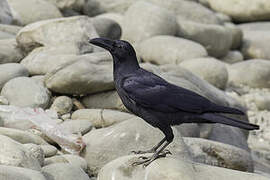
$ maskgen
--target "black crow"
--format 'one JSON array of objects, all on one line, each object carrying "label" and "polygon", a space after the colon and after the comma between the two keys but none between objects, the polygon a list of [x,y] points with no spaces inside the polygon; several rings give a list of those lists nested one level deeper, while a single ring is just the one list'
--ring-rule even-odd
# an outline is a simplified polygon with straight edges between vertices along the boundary
[{"label": "black crow", "polygon": [[162,155],[165,156],[167,151],[163,151],[173,140],[174,136],[171,126],[186,123],[219,123],[250,130],[259,129],[259,126],[221,115],[220,113],[236,114],[245,115],[242,111],[234,108],[222,106],[214,103],[202,96],[189,90],[175,85],[168,82],[162,78],[152,73],[141,68],[138,63],[135,50],[128,41],[118,40],[112,40],[104,38],[96,38],[88,41],[93,44],[101,47],[109,51],[113,58],[113,72],[115,87],[123,103],[128,110],[145,120],[148,123],[154,127],[158,128],[163,132],[165,136],[158,144],[148,151],[138,151],[135,153],[154,153],[152,157],[146,158],[142,161],[134,163],[135,165],[142,164],[146,166]]}]

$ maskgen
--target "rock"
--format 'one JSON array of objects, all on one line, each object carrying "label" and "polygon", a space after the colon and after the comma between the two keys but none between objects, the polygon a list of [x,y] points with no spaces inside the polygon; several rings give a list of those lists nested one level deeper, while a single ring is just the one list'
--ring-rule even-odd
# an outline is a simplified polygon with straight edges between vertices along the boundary
[{"label": "rock", "polygon": [[[21,26],[11,25],[4,24],[0,24],[0,31],[9,33],[15,35],[19,32],[22,27]],[[3,2],[5,1],[0,1]]]},{"label": "rock", "polygon": [[81,56],[75,61],[64,66],[57,68],[51,72],[46,75],[46,79],[45,81],[46,87],[55,92],[74,95],[75,94],[79,95],[84,94],[89,94],[114,89],[113,79],[112,74],[112,63],[110,62],[112,57],[106,53],[92,53],[92,54]]},{"label": "rock", "polygon": [[[78,110],[73,113],[71,118],[76,121],[82,119],[86,120],[92,123],[93,126],[97,128],[101,128],[110,126],[135,117],[133,114],[123,112],[107,109],[82,109]],[[97,100],[96,103],[98,103]]]},{"label": "rock", "polygon": [[229,50],[232,44],[232,35],[230,31],[226,28],[220,25],[196,23],[191,21],[183,21],[180,17],[180,20],[178,17],[178,29],[177,36],[197,42],[204,46],[208,52],[209,55],[216,57],[220,57],[226,55]]},{"label": "rock", "polygon": [[122,31],[123,22],[124,16],[122,14],[116,13],[105,13],[101,14],[97,16],[94,17],[97,18],[105,18],[110,19],[116,22],[120,25],[121,29],[121,33]]},{"label": "rock", "polygon": [[85,171],[87,171],[87,164],[86,162],[82,157],[74,155],[67,154],[63,154],[65,155],[54,156],[50,158],[46,158],[45,165],[48,165],[56,163],[69,163],[73,165],[77,166],[81,168]]},{"label": "rock", "polygon": [[91,17],[100,14],[112,12],[110,13],[119,13],[121,14],[125,12],[128,8],[134,1],[135,0],[118,0],[117,2],[113,0],[86,0],[85,4],[83,8],[83,13]]},{"label": "rock", "polygon": [[200,128],[198,124],[194,123],[186,123],[179,125],[175,126],[176,129],[180,132],[182,133],[180,134],[184,137],[200,137]]},{"label": "rock", "polygon": [[229,85],[234,86],[238,86],[241,84],[256,88],[269,88],[270,86],[268,79],[270,75],[270,70],[269,72],[270,66],[270,62],[266,60],[257,59],[253,59],[251,60],[245,61],[233,64],[228,68],[229,78],[229,82],[228,80]]},{"label": "rock", "polygon": [[77,134],[79,133],[83,135],[89,132],[92,128],[92,123],[87,120],[82,119],[80,120],[67,120],[60,124],[59,123],[59,128],[61,128],[67,130],[69,132],[74,133],[72,134]]},{"label": "rock", "polygon": [[121,30],[122,32],[120,25],[114,20],[108,18],[100,17],[97,17],[93,18],[93,24],[99,36],[102,37],[112,39],[120,39],[121,35]]},{"label": "rock", "polygon": [[44,163],[44,159],[45,157],[43,149],[38,145],[34,144],[24,144],[24,148],[25,146],[31,154],[33,158],[37,159],[41,167],[42,167]]},{"label": "rock", "polygon": [[199,138],[191,138],[185,137],[184,141],[188,146],[191,152],[193,159],[197,162],[231,169],[243,171],[253,172],[253,161],[249,152],[239,148],[225,144],[213,141],[203,139]]},{"label": "rock", "polygon": [[82,10],[83,5],[84,7],[85,0],[59,0],[61,1],[57,0],[45,0],[48,1],[56,5],[59,9],[63,10],[68,9],[70,9],[78,11]]},{"label": "rock", "polygon": [[[38,145],[43,144],[47,144],[45,140],[44,140],[40,137],[36,135],[29,132],[28,132],[21,130],[10,128],[0,127],[0,135],[6,136],[20,143],[25,144],[36,144]],[[1,114],[0,117],[2,118]]]},{"label": "rock", "polygon": [[122,111],[128,111],[124,106],[121,100],[116,91],[106,91],[108,92],[104,92],[91,95],[86,96],[82,99],[82,103],[88,108],[92,108],[93,109],[97,108],[104,109],[116,109]]},{"label": "rock", "polygon": [[227,30],[232,34],[232,40],[231,49],[239,49],[242,44],[243,37],[243,33],[241,29],[234,24],[232,23],[227,22],[229,23],[225,23],[224,25]]},{"label": "rock", "polygon": [[243,42],[241,49],[242,54],[244,55],[245,59],[257,59],[255,58],[262,59],[270,59],[269,45],[268,42],[270,39],[269,31],[264,31],[258,30],[260,31],[248,30],[244,30],[243,33],[244,33]]},{"label": "rock", "polygon": [[[46,158],[54,156],[57,154],[57,148],[51,145],[40,145],[40,146],[44,153],[44,157]],[[45,166],[45,163],[44,164]]]},{"label": "rock", "polygon": [[253,103],[256,107],[256,110],[263,111],[265,110],[268,111],[270,110],[270,93],[269,91],[263,92],[265,91],[256,91],[254,92],[250,92],[241,96],[245,101],[245,102],[251,106]]},{"label": "rock", "polygon": [[217,12],[215,14],[217,17],[221,22],[221,24],[228,23],[230,23],[232,21],[231,17],[223,13]]},{"label": "rock", "polygon": [[0,24],[11,24],[13,20],[13,16],[12,16],[10,7],[9,6],[7,0],[2,0],[0,3]]},{"label": "rock", "polygon": [[37,159],[35,158],[34,157],[32,153],[28,151],[26,147],[19,143],[6,136],[0,135],[0,139],[1,139],[0,143],[1,149],[0,147],[1,155],[0,159],[1,165],[7,165],[12,166],[23,167],[35,170],[40,170],[41,168]]},{"label": "rock", "polygon": [[48,106],[50,99],[50,94],[48,90],[39,84],[34,81],[33,79],[26,77],[17,77],[7,82],[2,89],[1,94],[3,96],[8,99],[8,100],[11,106],[12,105],[23,107],[38,107],[45,108]]},{"label": "rock", "polygon": [[[159,142],[164,136],[161,131],[152,127],[141,119],[137,118],[134,118],[129,120],[124,121],[113,126],[92,131],[89,133],[83,136],[83,140],[86,144],[85,152],[84,150],[81,155],[87,162],[88,166],[90,169],[88,174],[97,174],[100,168],[112,160],[124,155],[130,154],[132,150],[146,150],[151,148]],[[189,158],[189,154],[184,143],[183,143],[181,135],[174,128],[174,140],[168,148],[176,157],[182,157]]]},{"label": "rock", "polygon": [[175,16],[169,11],[163,8],[159,7],[147,2],[139,1],[130,6],[124,16],[122,30],[123,30],[122,39],[127,40],[132,43],[136,42],[140,42],[151,37],[161,35],[175,35],[177,31],[177,25]]},{"label": "rock", "polygon": [[270,23],[268,22],[252,22],[248,23],[242,23],[237,25],[237,27],[238,27],[244,31],[269,31],[270,25]]},{"label": "rock", "polygon": [[[230,16],[234,21],[239,22],[257,21],[262,20],[269,20],[270,18],[270,5],[269,1],[265,0],[239,0],[236,4],[234,0],[222,1],[224,0],[207,0],[207,1],[212,9],[216,11],[221,12]],[[264,7],[263,9],[261,8]]]},{"label": "rock", "polygon": [[44,80],[45,80],[45,76],[41,75],[38,75],[30,77],[38,84],[40,84],[40,85],[45,87]]},{"label": "rock", "polygon": [[220,89],[225,89],[227,84],[228,78],[228,73],[225,64],[216,59],[212,58],[196,58],[198,59],[193,59],[180,63],[179,65],[184,68],[187,69],[196,75],[205,80],[214,86]]},{"label": "rock", "polygon": [[0,40],[10,39],[14,39],[16,37],[14,35],[9,33],[0,31]]},{"label": "rock", "polygon": [[57,164],[52,164],[44,167],[42,168],[42,172],[47,179],[50,180],[64,180],[62,179],[69,180],[79,179],[82,180],[90,180],[86,173],[79,167],[76,166],[71,164],[59,163],[55,163]]},{"label": "rock", "polygon": [[21,51],[17,46],[17,44],[15,38],[10,38],[12,39],[4,39],[0,40],[0,64],[9,63],[16,63],[20,62],[23,57],[23,55]]},{"label": "rock", "polygon": [[104,166],[100,171],[98,177],[99,180],[110,180],[114,178],[118,180],[135,180],[139,179],[150,180],[157,180],[161,179],[166,180],[192,180],[196,179],[207,180],[228,180],[226,179],[235,180],[266,180],[270,178],[264,176],[253,173],[249,173],[232,170],[224,168],[216,167],[203,164],[200,164],[181,159],[175,159],[170,157],[162,158],[157,159],[144,169],[142,166],[131,166],[132,163],[138,160],[138,155],[131,155],[129,156],[124,156],[114,160]]},{"label": "rock", "polygon": [[225,56],[221,58],[222,61],[228,63],[228,64],[232,64],[240,62],[242,62],[244,58],[243,57],[242,53],[238,51],[229,51]]},{"label": "rock", "polygon": [[[8,105],[9,104],[8,100],[4,97],[2,96],[0,96],[0,105]],[[0,126],[2,126],[2,121],[1,121],[0,125],[1,124]]]},{"label": "rock", "polygon": [[18,25],[26,25],[35,22],[47,19],[50,19],[62,17],[62,16],[59,10],[53,4],[43,0],[19,0],[21,1],[13,0],[7,0],[8,4],[12,10],[12,15],[14,19]]},{"label": "rock", "polygon": [[[152,3],[175,13],[177,17],[182,19],[183,20],[191,21],[199,23],[212,24],[220,24],[221,22],[214,12],[198,3],[194,1],[180,0],[182,1],[176,0],[165,0],[167,1],[159,0],[147,0],[147,2],[151,2]],[[193,9],[192,10],[192,11],[189,10]]]},{"label": "rock", "polygon": [[[91,18],[84,16],[74,16],[76,17],[60,18],[50,20],[46,20],[37,22],[24,27],[20,31],[17,35],[16,39],[20,47],[24,50],[28,52],[40,46],[64,46],[75,46],[79,49],[84,48],[85,46],[89,47],[88,39],[93,38],[98,36],[93,25]],[[61,34],[61,36],[58,35]]]},{"label": "rock", "polygon": [[26,78],[29,74],[28,71],[23,65],[15,63],[8,63],[6,64],[0,64],[0,90],[2,89],[5,84],[6,83],[10,80],[17,77],[21,77],[26,76]]},{"label": "rock", "polygon": [[55,110],[58,114],[62,115],[68,113],[72,110],[73,104],[72,99],[70,97],[66,96],[58,96],[53,102],[53,103],[50,108],[51,109]]},{"label": "rock", "polygon": [[60,67],[75,61],[79,58],[81,58],[77,55],[83,54],[88,51],[88,52],[92,52],[93,51],[92,47],[90,50],[90,45],[88,49],[85,48],[79,49],[75,46],[68,46],[64,45],[61,47],[56,47],[52,46],[48,47],[40,47],[35,49],[24,58],[21,62],[29,71],[30,75],[44,75],[49,72],[52,71],[60,66]]},{"label": "rock", "polygon": [[5,180],[47,180],[42,174],[41,172],[34,170],[26,168],[17,167],[2,165],[0,165],[0,177],[3,177],[4,179]]},{"label": "rock", "polygon": [[207,53],[203,46],[195,42],[188,40],[171,36],[157,36],[150,38],[143,41],[139,44],[138,49],[139,54],[143,60],[143,61],[148,62],[150,62],[156,64],[178,64],[183,61],[196,58],[207,56]]}]

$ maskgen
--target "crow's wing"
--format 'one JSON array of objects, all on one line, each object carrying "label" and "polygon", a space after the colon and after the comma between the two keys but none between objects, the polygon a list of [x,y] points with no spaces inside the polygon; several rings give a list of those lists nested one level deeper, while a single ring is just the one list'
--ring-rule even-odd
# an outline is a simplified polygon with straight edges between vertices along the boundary
[{"label": "crow's wing", "polygon": [[142,71],[141,73],[138,73],[128,76],[122,80],[122,86],[127,96],[135,102],[140,105],[147,108],[162,112],[176,112],[180,110],[185,112],[200,113],[207,112],[211,106],[214,104],[207,99],[191,91],[174,85],[169,83],[163,79],[151,73],[146,71]]}]

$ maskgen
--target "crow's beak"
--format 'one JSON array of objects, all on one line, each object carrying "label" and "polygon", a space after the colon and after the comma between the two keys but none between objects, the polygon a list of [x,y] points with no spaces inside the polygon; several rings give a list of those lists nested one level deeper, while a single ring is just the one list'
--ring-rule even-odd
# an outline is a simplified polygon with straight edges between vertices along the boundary
[{"label": "crow's beak", "polygon": [[103,48],[109,51],[110,51],[112,50],[114,41],[109,39],[103,38],[95,38],[93,39],[89,39],[89,43],[90,43]]}]

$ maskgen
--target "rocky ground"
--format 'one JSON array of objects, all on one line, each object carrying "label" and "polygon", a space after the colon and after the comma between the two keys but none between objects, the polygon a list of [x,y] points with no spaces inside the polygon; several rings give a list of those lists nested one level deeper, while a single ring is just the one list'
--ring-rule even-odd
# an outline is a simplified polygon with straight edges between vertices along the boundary
[{"label": "rocky ground", "polygon": [[[209,180],[263,180],[270,179],[270,77],[270,0],[219,0],[58,0],[0,0],[0,155],[0,176],[6,180],[92,180],[96,179],[103,180],[155,180],[159,179],[170,180],[192,180],[196,179]],[[229,126],[217,124],[185,124],[174,127],[175,140],[168,148],[172,153],[165,158],[160,158],[146,168],[139,166],[134,167],[130,164],[138,159],[138,155],[132,155],[131,151],[148,149],[157,143],[163,136],[161,132],[130,113],[125,109],[114,88],[112,73],[112,59],[109,53],[88,43],[88,38],[101,37],[127,40],[133,44],[143,67],[161,76],[170,82],[194,91],[219,104],[241,109],[246,112],[246,116],[233,116],[260,125],[260,130],[249,132]]]}]

